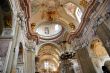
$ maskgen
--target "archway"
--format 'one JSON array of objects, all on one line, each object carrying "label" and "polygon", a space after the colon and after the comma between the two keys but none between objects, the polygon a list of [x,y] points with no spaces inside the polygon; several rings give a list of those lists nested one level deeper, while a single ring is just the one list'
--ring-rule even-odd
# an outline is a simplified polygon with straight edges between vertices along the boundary
[{"label": "archway", "polygon": [[38,72],[42,73],[46,73],[50,72],[53,73],[57,73],[58,70],[57,70],[59,66],[59,52],[60,52],[56,46],[52,44],[48,43],[43,45],[42,45],[39,50],[38,53],[37,58],[38,56],[38,61],[37,59],[38,63],[37,61],[37,67],[38,69],[39,67]]},{"label": "archway", "polygon": [[18,58],[17,63],[23,63],[23,46],[21,42],[19,43],[19,47]]}]

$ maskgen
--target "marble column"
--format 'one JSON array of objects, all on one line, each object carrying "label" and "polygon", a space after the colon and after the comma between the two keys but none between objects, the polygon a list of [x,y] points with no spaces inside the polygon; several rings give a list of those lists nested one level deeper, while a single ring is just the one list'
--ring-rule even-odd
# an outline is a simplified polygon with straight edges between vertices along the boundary
[{"label": "marble column", "polygon": [[89,52],[88,54],[87,48],[81,48],[83,49],[79,49],[77,53],[79,61],[81,65],[83,73],[96,73],[95,69],[94,68],[93,64],[90,57],[89,56]]},{"label": "marble column", "polygon": [[27,53],[27,73],[35,73],[35,67],[34,66],[35,62],[33,52],[32,50],[28,50]]},{"label": "marble column", "polygon": [[96,33],[99,37],[103,43],[103,44],[107,51],[110,57],[110,33],[109,35],[110,31],[106,26],[104,23],[100,25],[97,29]]},{"label": "marble column", "polygon": [[28,47],[27,52],[27,73],[35,73],[35,51],[33,50],[35,47],[35,43],[31,41],[31,43],[29,40],[28,45],[27,49]]},{"label": "marble column", "polygon": [[74,73],[74,70],[72,66],[73,65],[71,61],[69,60],[65,60],[61,61],[59,68],[59,73]]}]

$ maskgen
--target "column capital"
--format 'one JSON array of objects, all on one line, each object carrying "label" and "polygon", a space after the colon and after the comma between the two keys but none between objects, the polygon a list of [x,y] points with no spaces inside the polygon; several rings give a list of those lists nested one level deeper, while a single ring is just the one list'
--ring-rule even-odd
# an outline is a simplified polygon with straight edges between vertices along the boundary
[{"label": "column capital", "polygon": [[36,46],[36,42],[32,40],[27,40],[25,44],[25,46],[26,46],[28,51],[34,51]]}]

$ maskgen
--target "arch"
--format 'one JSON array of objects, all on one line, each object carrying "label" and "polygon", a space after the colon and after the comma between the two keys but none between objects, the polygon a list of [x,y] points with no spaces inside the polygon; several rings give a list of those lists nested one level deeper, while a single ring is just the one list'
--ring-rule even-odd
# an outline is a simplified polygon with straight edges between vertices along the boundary
[{"label": "arch", "polygon": [[[42,24],[47,23],[47,22],[50,23],[54,23],[52,22],[57,23],[58,23],[65,29],[67,30],[65,31],[71,32],[72,29],[71,28],[69,25],[71,23],[69,22],[65,19],[60,17],[61,18],[58,18],[54,21],[50,22],[49,21],[45,21],[43,20],[36,23],[33,24],[35,24],[35,28]],[[35,31],[35,30],[34,29],[34,31]],[[70,30],[70,29],[71,29],[71,30]]]},{"label": "arch", "polygon": [[[40,45],[38,49],[37,48],[36,56],[41,56],[39,57],[47,55],[49,56],[50,55],[54,57],[55,57],[55,60],[56,58],[58,62],[59,58],[59,57],[61,50],[60,46],[54,43],[51,43],[47,42],[49,43],[44,43]],[[44,48],[47,46],[48,48]],[[50,49],[54,48],[53,49],[53,50]],[[49,47],[50,47],[51,48],[49,48]],[[49,52],[48,53],[48,51],[49,51]]]},{"label": "arch", "polygon": [[38,46],[40,47],[36,50],[38,50],[37,55],[39,57],[39,61],[38,65],[39,69],[38,68],[39,72],[41,70],[42,72],[42,68],[45,69],[45,66],[41,66],[45,64],[43,63],[47,61],[49,64],[50,62],[49,66],[53,65],[54,64],[56,69],[57,69],[59,65],[59,61],[60,49],[58,45],[54,43],[48,42],[49,43],[44,43]]},{"label": "arch", "polygon": [[23,49],[23,46],[21,42],[19,44],[19,49]]},{"label": "arch", "polygon": [[18,63],[23,63],[23,46],[21,42],[20,41],[19,46],[18,56],[17,63],[20,64]]},{"label": "arch", "polygon": [[46,42],[48,43],[43,43],[37,46],[36,49],[37,47],[36,54],[37,57],[38,53],[43,46],[48,45],[48,44],[53,46],[56,47],[57,51],[60,51],[58,52],[60,55],[61,50],[61,46],[55,43],[51,42]]},{"label": "arch", "polygon": [[[58,67],[59,63],[59,60],[52,56],[48,56],[46,55],[42,57],[45,57],[38,62],[41,63],[42,61],[49,60],[53,61]],[[49,59],[50,57],[51,59]],[[53,57],[54,58],[52,58],[52,57]]]}]

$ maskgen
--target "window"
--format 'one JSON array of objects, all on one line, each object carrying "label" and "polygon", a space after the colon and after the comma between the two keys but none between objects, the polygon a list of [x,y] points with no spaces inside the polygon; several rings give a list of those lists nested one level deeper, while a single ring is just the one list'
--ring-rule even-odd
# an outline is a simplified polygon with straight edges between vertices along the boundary
[{"label": "window", "polygon": [[49,64],[47,60],[45,63],[44,61],[44,65],[45,69],[48,69],[49,68]]},{"label": "window", "polygon": [[59,30],[59,25],[57,24],[56,23],[55,28],[56,31]]},{"label": "window", "polygon": [[76,10],[75,14],[79,23],[81,22],[82,12],[78,6],[76,9]]},{"label": "window", "polygon": [[49,34],[49,27],[45,27],[45,34]]},{"label": "window", "polygon": [[62,25],[61,27],[60,23],[56,23],[56,22],[51,23],[47,22],[48,23],[44,23],[36,27],[36,31],[39,35],[40,37],[48,39],[49,38],[53,38],[59,35],[60,35],[60,34],[62,31]]}]

